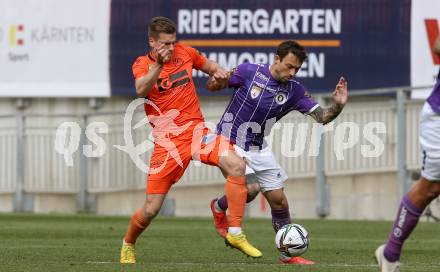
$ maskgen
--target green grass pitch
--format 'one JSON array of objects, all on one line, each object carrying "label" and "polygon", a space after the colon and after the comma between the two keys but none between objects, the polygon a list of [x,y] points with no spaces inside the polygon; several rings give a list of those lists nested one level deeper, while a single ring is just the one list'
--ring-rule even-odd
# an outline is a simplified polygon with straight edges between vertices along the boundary
[{"label": "green grass pitch", "polygon": [[[391,222],[363,221],[307,220],[296,220],[310,231],[311,242],[309,250],[304,256],[316,261],[316,265],[310,266],[282,265],[278,264],[271,221],[266,219],[245,219],[245,230],[249,240],[263,252],[264,256],[256,260],[246,257],[239,252],[225,247],[224,243],[216,234],[209,219],[189,218],[158,218],[140,238],[137,245],[137,264],[121,266],[118,262],[120,245],[128,223],[129,217],[108,217],[89,215],[74,215],[70,216],[50,215],[2,214],[0,218],[0,271],[166,271],[224,271],[373,271],[377,271],[373,257],[373,252],[377,246],[385,240],[391,227]],[[440,271],[439,255],[440,243],[440,223],[431,223],[421,222],[407,243],[402,258],[402,271]]]}]

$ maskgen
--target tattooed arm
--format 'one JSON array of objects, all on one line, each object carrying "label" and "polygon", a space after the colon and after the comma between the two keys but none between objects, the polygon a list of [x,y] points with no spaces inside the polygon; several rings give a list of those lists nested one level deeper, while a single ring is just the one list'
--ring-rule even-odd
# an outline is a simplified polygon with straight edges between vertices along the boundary
[{"label": "tattooed arm", "polygon": [[326,124],[331,122],[332,121],[339,115],[342,110],[344,106],[336,105],[338,104],[334,104],[328,108],[323,108],[319,106],[309,115],[312,117],[319,123]]},{"label": "tattooed arm", "polygon": [[333,104],[329,107],[324,109],[319,106],[309,115],[312,117],[318,122],[324,124],[324,125],[334,120],[340,113],[344,107],[347,101],[348,97],[347,81],[342,76],[336,86],[335,90],[332,94]]}]

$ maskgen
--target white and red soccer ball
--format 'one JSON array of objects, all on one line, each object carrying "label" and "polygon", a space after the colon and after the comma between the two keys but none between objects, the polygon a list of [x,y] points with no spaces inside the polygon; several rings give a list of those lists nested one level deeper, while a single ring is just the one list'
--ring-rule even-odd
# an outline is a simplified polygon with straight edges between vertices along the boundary
[{"label": "white and red soccer ball", "polygon": [[299,256],[305,253],[309,246],[309,239],[307,230],[299,224],[288,224],[279,229],[275,237],[275,243],[278,250],[285,255],[290,257],[294,257]]}]

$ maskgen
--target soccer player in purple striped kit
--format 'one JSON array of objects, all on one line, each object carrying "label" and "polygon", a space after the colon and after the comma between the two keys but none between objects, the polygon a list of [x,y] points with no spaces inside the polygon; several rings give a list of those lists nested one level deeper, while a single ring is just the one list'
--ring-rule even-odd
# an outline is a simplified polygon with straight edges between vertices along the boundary
[{"label": "soccer player in purple striped kit", "polygon": [[[287,177],[286,173],[277,162],[272,152],[264,140],[265,136],[269,134],[273,124],[291,111],[295,110],[312,117],[319,123],[326,124],[335,119],[342,110],[347,101],[348,96],[347,83],[345,79],[341,77],[332,95],[333,103],[329,108],[321,108],[308,94],[304,86],[293,78],[299,70],[307,55],[304,48],[295,41],[290,40],[281,43],[277,49],[273,65],[244,63],[231,71],[229,78],[222,80],[209,79],[206,86],[208,90],[215,91],[229,87],[234,88],[234,94],[217,127],[217,133],[226,136],[234,143],[236,152],[246,160],[246,177],[248,185],[248,202],[253,200],[260,190],[264,194],[271,208],[273,226],[275,233],[284,225],[291,223],[291,219],[287,200],[283,190],[283,184]],[[214,224],[218,234],[224,238],[228,228],[226,216],[227,202],[226,195],[211,201],[211,208],[214,218]],[[280,262],[286,264],[312,264],[315,262],[299,257],[289,257],[281,254]]]},{"label": "soccer player in purple striped kit", "polygon": [[[402,198],[395,221],[388,239],[387,243],[378,247],[375,252],[375,257],[382,272],[395,272],[399,271],[399,262],[403,244],[410,235],[416,226],[422,213],[432,200],[438,197],[440,193],[440,69],[439,71],[436,83],[432,92],[425,103],[421,111],[420,129],[419,140],[422,153],[422,162],[421,177],[406,195]],[[440,59],[440,36],[435,40],[434,51]]]}]

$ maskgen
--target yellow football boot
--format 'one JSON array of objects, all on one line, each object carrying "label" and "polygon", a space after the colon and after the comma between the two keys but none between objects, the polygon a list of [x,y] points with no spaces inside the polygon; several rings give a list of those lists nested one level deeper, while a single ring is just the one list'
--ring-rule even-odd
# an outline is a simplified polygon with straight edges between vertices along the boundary
[{"label": "yellow football boot", "polygon": [[135,249],[134,245],[130,244],[127,244],[123,243],[120,254],[120,263],[123,264],[136,264]]},{"label": "yellow football boot", "polygon": [[253,246],[247,241],[246,236],[242,233],[235,235],[228,233],[225,239],[225,243],[226,245],[239,250],[248,256],[255,258],[261,258],[263,254],[258,249]]}]

